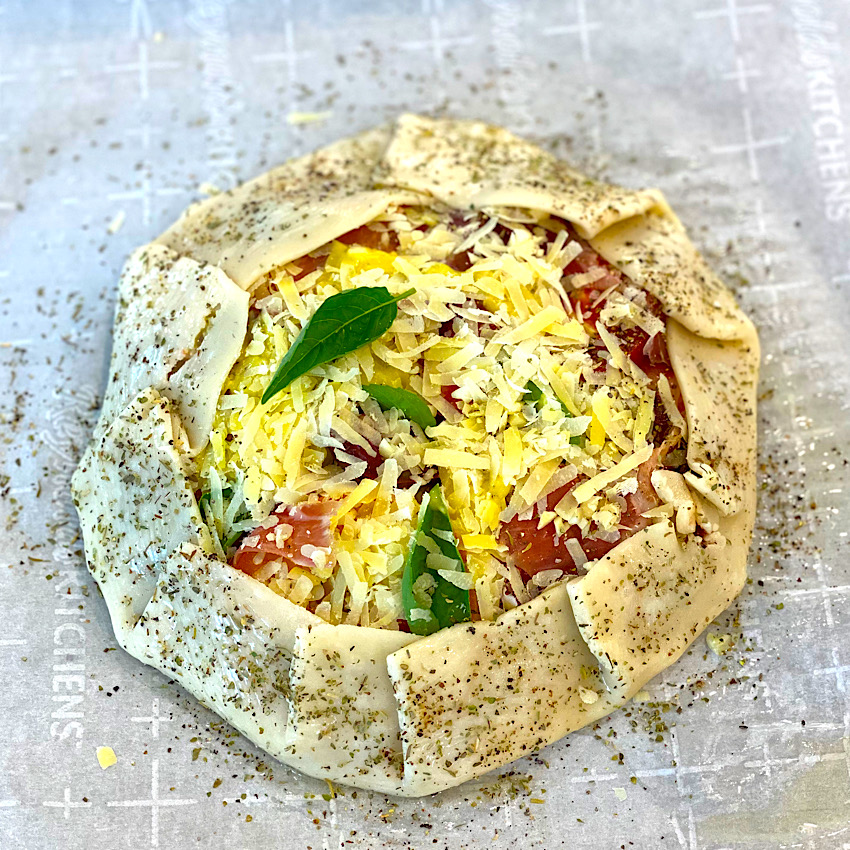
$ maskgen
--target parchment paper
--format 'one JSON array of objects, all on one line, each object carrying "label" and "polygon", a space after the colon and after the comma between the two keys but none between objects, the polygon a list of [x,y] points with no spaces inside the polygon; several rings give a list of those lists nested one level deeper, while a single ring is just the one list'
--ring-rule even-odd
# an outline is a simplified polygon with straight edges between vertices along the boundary
[{"label": "parchment paper", "polygon": [[[153,847],[320,848],[850,848],[850,574],[847,484],[850,297],[850,5],[842,0],[579,0],[227,2],[223,1],[0,2],[0,780],[0,848],[106,850]],[[103,602],[85,570],[67,483],[95,415],[105,376],[115,281],[124,256],[165,229],[206,182],[225,188],[294,155],[387,119],[403,109],[486,119],[531,136],[588,170],[630,185],[659,185],[754,317],[762,334],[760,515],[751,560],[752,584],[712,630],[735,644],[720,657],[701,641],[643,694],[643,701],[488,780],[424,801],[396,801],[307,779],[267,759],[161,676],[116,649]],[[101,744],[113,747],[119,763],[102,771],[94,753]]]}]

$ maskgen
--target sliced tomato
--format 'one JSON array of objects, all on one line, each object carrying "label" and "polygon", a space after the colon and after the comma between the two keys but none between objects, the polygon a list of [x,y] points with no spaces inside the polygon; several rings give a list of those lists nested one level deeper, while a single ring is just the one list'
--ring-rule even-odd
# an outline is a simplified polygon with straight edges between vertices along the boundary
[{"label": "sliced tomato", "polygon": [[455,335],[454,324],[454,320],[452,319],[442,323],[437,331],[439,335],[446,338],[453,338]]},{"label": "sliced tomato", "polygon": [[458,412],[462,412],[460,407],[461,403],[460,401],[454,398],[454,393],[460,388],[456,385],[450,384],[441,386],[441,394],[444,399],[455,408]]},{"label": "sliced tomato", "polygon": [[[343,442],[343,449],[344,452],[366,463],[366,469],[361,478],[375,480],[379,478],[379,470],[384,461],[377,448],[374,448],[374,456],[368,454],[366,450],[361,447],[351,443]],[[411,475],[408,471],[403,471],[399,476],[397,482],[397,486],[401,488],[407,488],[413,484],[413,479]]]},{"label": "sliced tomato", "polygon": [[282,559],[291,565],[310,569],[315,563],[303,550],[307,546],[327,550],[329,554],[333,543],[330,522],[337,508],[337,501],[326,500],[320,502],[297,506],[281,506],[270,517],[275,523],[257,528],[244,538],[232,561],[232,566],[252,576],[271,560]]},{"label": "sliced tomato", "polygon": [[[507,546],[518,568],[528,579],[538,572],[549,569],[562,569],[569,574],[577,574],[576,565],[566,546],[566,538],[580,539],[580,533],[577,527],[570,528],[565,536],[557,537],[552,523],[538,531],[539,513],[535,508],[532,518],[523,520],[515,517],[501,526],[498,539],[500,543]],[[579,477],[550,494],[546,501],[547,510],[552,510],[565,495],[583,479]]]},{"label": "sliced tomato", "polygon": [[[650,458],[637,469],[638,488],[636,492],[625,497],[626,506],[622,513],[617,537],[609,540],[595,537],[592,530],[585,536],[577,526],[572,526],[562,535],[558,536],[553,522],[538,531],[539,513],[536,508],[531,518],[526,520],[515,518],[503,525],[499,533],[499,541],[507,546],[518,569],[528,578],[543,570],[560,569],[569,574],[578,574],[578,568],[567,545],[569,538],[578,541],[586,558],[591,561],[601,558],[621,542],[648,525],[650,521],[641,515],[660,503],[651,482],[651,473],[659,467],[665,450],[661,448],[655,450]],[[547,510],[552,510],[571,489],[584,480],[586,476],[579,476],[568,484],[550,494],[546,501]]]},{"label": "sliced tomato", "polygon": [[300,268],[299,272],[294,275],[293,279],[297,281],[319,268],[323,268],[327,259],[327,256],[316,257],[305,255],[294,262]]},{"label": "sliced tomato", "polygon": [[392,231],[377,231],[372,229],[366,224],[337,237],[337,241],[349,245],[355,245],[374,250],[391,251],[397,250],[399,246],[398,236]]},{"label": "sliced tomato", "polygon": [[446,258],[446,264],[455,271],[462,272],[467,271],[472,265],[472,258],[471,251],[465,251],[457,254],[453,254]]},{"label": "sliced tomato", "polygon": [[636,491],[625,497],[626,506],[622,511],[620,521],[621,541],[649,525],[650,520],[644,517],[643,513],[659,505],[660,501],[651,482],[651,474],[660,467],[662,460],[668,449],[663,446],[655,449],[649,459],[639,466],[636,471],[638,486]]},{"label": "sliced tomato", "polygon": [[[621,342],[629,357],[649,378],[654,389],[662,373],[667,376],[677,405],[684,414],[684,405],[670,360],[665,335],[659,332],[651,337],[640,328],[605,327]],[[568,296],[574,309],[579,308],[584,322],[590,325],[594,334],[604,302],[599,300],[601,293],[613,286],[624,282],[624,275],[589,247],[588,243],[574,236],[583,245],[583,251],[565,268],[565,276],[581,273],[600,268],[605,271],[605,276],[584,287],[571,291]],[[607,349],[602,345],[591,340],[591,354],[596,372],[604,370],[606,361],[603,355]],[[661,303],[651,293],[646,293],[646,304],[648,311],[662,320],[666,318]]]},{"label": "sliced tomato", "polygon": [[584,321],[594,327],[599,318],[600,312],[604,305],[600,300],[600,296],[604,291],[622,283],[623,279],[622,273],[607,262],[596,252],[591,249],[583,240],[578,240],[584,245],[584,250],[572,261],[568,264],[564,271],[565,276],[583,273],[601,268],[606,274],[592,283],[569,292],[569,298],[574,309],[579,308]]},{"label": "sliced tomato", "polygon": [[343,452],[354,457],[358,460],[366,463],[366,470],[363,474],[362,478],[369,479],[378,479],[378,470],[385,460],[373,446],[373,453],[371,456],[363,447],[347,442],[343,442]]}]

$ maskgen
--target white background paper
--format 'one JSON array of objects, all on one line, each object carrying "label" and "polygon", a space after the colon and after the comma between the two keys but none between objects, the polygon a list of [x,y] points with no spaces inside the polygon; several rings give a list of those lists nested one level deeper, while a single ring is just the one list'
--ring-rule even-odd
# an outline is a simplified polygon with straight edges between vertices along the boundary
[{"label": "white background paper", "polygon": [[[846,495],[850,345],[850,5],[844,0],[604,0],[313,2],[0,1],[0,752],[0,848],[106,850],[154,847],[335,848],[848,848],[850,844],[850,576]],[[104,604],[85,571],[67,484],[93,420],[105,376],[115,281],[126,254],[167,227],[206,181],[224,188],[295,155],[408,110],[488,119],[536,139],[578,165],[629,185],[659,185],[755,319],[763,336],[760,514],[751,561],[752,584],[712,631],[733,636],[737,645],[722,659],[707,651],[704,639],[648,688],[649,699],[514,766],[513,777],[494,778],[425,801],[397,801],[347,789],[330,801],[327,787],[270,761],[159,675],[116,650]],[[116,749],[118,765],[101,772],[94,751],[105,743]],[[297,112],[328,112],[324,120],[299,126],[286,119]]]}]

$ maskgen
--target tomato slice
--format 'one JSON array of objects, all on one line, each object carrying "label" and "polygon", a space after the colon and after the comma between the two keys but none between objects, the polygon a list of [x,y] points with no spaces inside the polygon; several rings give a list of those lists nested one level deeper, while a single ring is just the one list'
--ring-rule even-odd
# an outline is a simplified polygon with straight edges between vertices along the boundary
[{"label": "tomato slice", "polygon": [[574,309],[580,308],[583,321],[595,327],[604,304],[599,298],[604,291],[623,282],[623,276],[621,272],[613,267],[592,249],[586,248],[565,268],[564,275],[570,275],[577,274],[601,268],[605,271],[605,275],[587,286],[572,290],[569,294],[569,298]]},{"label": "tomato slice", "polygon": [[232,559],[232,566],[249,575],[254,575],[271,560],[282,559],[290,565],[309,569],[316,565],[310,555],[312,548],[305,555],[304,548],[309,546],[324,550],[329,554],[332,546],[332,532],[330,523],[337,507],[337,501],[327,500],[298,506],[280,506],[270,517],[272,524],[268,521],[247,535]]},{"label": "tomato slice", "polygon": [[[362,447],[348,442],[343,442],[343,449],[344,452],[366,463],[366,469],[360,479],[366,479],[377,480],[380,476],[379,472],[380,468],[384,462],[383,456],[379,453],[378,449],[374,447],[374,455],[369,455],[367,451]],[[403,471],[399,476],[397,482],[397,487],[404,488],[410,487],[413,483],[413,476],[407,471]],[[338,463],[343,463],[338,458]]]},{"label": "tomato slice", "polygon": [[[617,537],[613,539],[601,539],[593,535],[593,528],[586,537],[577,526],[572,526],[562,535],[558,536],[553,522],[538,531],[540,513],[535,509],[531,519],[520,520],[516,517],[501,526],[498,540],[506,546],[517,567],[527,579],[544,570],[561,569],[567,574],[578,575],[579,570],[567,545],[569,539],[577,540],[587,560],[599,559],[621,542],[648,525],[650,521],[641,515],[660,503],[651,482],[651,473],[660,466],[665,449],[660,448],[655,450],[650,458],[637,469],[638,489],[624,498],[626,505],[622,512]],[[586,475],[579,477],[550,494],[546,501],[546,510],[552,510],[571,489],[586,479]]]},{"label": "tomato slice", "polygon": [[358,246],[374,250],[380,250],[392,252],[398,249],[399,245],[398,237],[394,231],[375,231],[366,224],[339,236],[336,240],[347,245]]},{"label": "tomato slice", "polygon": [[[646,374],[655,389],[662,373],[668,380],[677,406],[684,415],[684,403],[672,367],[664,333],[657,333],[651,337],[641,328],[605,327],[620,340],[630,359]],[[574,309],[580,312],[585,323],[591,326],[591,336],[595,335],[596,327],[604,302],[599,300],[600,294],[612,286],[624,283],[624,275],[593,250],[586,242],[573,233],[573,238],[582,244],[583,250],[565,269],[565,276],[586,272],[595,269],[604,269],[605,275],[587,286],[572,290],[568,297]],[[591,353],[596,371],[604,371],[605,361],[601,355],[607,350],[600,342],[591,340]],[[651,293],[646,293],[647,309],[663,321],[666,317],[661,304]]]},{"label": "tomato slice", "polygon": [[[367,224],[339,236],[336,240],[347,245],[356,245],[371,249],[390,251],[396,250],[399,245],[396,234],[391,231],[384,232],[374,231]],[[315,256],[305,255],[294,261],[300,270],[293,278],[297,281],[319,268],[323,268],[327,260],[327,256]]]},{"label": "tomato slice", "polygon": [[461,412],[461,402],[454,398],[454,393],[460,388],[456,385],[450,384],[441,386],[441,396],[459,412]]},{"label": "tomato slice", "polygon": [[300,271],[293,276],[293,279],[297,281],[319,268],[324,267],[327,257],[314,257],[307,254],[294,262],[299,267]]},{"label": "tomato slice", "polygon": [[[566,540],[570,538],[579,539],[581,535],[578,527],[572,527],[560,539],[557,535],[553,522],[538,531],[539,514],[536,508],[530,519],[520,519],[515,517],[501,526],[498,539],[501,544],[506,545],[519,570],[528,578],[543,570],[554,569],[561,569],[570,574],[577,574],[578,570],[566,545]],[[553,510],[563,497],[585,477],[581,476],[548,495],[546,502],[547,510]]]},{"label": "tomato slice", "polygon": [[[374,453],[371,456],[362,446],[347,442],[343,442],[343,451],[358,460],[366,463],[366,469],[362,476],[363,479],[371,479],[375,480],[379,477],[378,470],[385,460],[373,446]],[[341,463],[344,461],[337,461]]]}]

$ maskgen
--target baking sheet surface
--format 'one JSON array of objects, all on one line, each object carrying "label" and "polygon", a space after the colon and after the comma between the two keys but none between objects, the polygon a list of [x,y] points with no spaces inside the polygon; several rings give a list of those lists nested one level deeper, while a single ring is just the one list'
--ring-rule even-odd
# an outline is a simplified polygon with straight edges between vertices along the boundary
[{"label": "baking sheet surface", "polygon": [[[818,848],[850,848],[850,576],[847,469],[850,344],[850,5],[840,0],[575,0],[226,2],[222,0],[47,2],[0,2],[0,759],[0,848],[107,850],[153,847],[324,848]],[[752,584],[710,631],[734,638],[734,648],[720,658],[700,639],[689,654],[650,685],[641,702],[501,773],[432,799],[403,802],[310,780],[266,758],[167,680],[116,649],[104,605],[85,569],[67,482],[92,426],[104,380],[115,282],[125,255],[167,227],[206,182],[225,188],[296,154],[386,120],[403,110],[482,118],[526,134],[591,172],[631,185],[659,185],[756,321],[762,336],[760,512],[751,560]],[[94,752],[103,744],[115,748],[118,764],[101,771]]]}]

